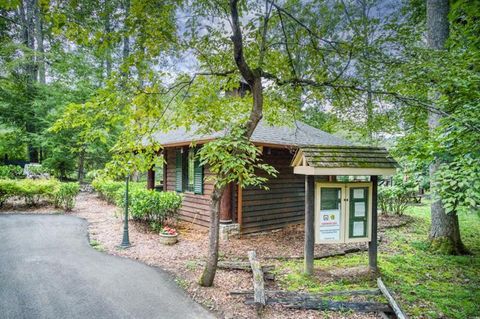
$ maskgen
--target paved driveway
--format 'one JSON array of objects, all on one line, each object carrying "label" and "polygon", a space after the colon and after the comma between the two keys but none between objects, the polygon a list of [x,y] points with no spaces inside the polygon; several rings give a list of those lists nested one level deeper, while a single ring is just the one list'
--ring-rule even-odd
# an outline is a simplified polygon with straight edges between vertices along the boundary
[{"label": "paved driveway", "polygon": [[175,283],[169,275],[159,270],[134,261],[101,253],[91,248],[87,240],[87,222],[76,217],[47,215],[0,215],[0,318],[170,318],[213,318],[215,317],[190,299]]}]

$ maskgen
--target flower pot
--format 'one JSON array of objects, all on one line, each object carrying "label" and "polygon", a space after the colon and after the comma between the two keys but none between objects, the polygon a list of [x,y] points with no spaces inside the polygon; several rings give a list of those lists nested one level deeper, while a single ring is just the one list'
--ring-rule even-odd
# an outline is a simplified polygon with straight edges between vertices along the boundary
[{"label": "flower pot", "polygon": [[172,235],[160,234],[160,243],[161,243],[165,245],[172,245],[176,243],[177,243],[178,239],[178,234],[174,235]]}]

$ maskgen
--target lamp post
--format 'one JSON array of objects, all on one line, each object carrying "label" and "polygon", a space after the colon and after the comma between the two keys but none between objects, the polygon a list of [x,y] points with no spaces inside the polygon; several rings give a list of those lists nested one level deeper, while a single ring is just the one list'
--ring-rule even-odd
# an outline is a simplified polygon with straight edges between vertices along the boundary
[{"label": "lamp post", "polygon": [[128,199],[129,183],[129,179],[130,175],[128,174],[127,174],[125,182],[126,182],[125,195],[125,204],[124,227],[122,243],[121,243],[120,247],[125,249],[131,246],[129,240],[128,218],[128,207],[129,203]]}]

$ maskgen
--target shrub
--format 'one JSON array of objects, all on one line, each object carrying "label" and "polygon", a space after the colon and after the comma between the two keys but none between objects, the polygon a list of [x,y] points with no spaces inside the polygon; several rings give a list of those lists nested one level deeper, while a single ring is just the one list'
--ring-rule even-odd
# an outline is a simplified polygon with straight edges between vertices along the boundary
[{"label": "shrub", "polygon": [[98,178],[92,181],[92,187],[99,193],[101,197],[111,204],[115,204],[117,201],[117,191],[123,188],[124,186],[125,182],[119,182],[101,178]]},{"label": "shrub", "polygon": [[3,206],[4,202],[11,197],[15,196],[17,192],[17,186],[14,180],[0,180],[0,207]]},{"label": "shrub", "polygon": [[79,185],[76,183],[62,183],[55,179],[41,179],[37,180],[27,179],[21,180],[0,180],[0,207],[7,199],[16,197],[17,198],[24,199],[27,205],[35,205],[42,199],[54,204],[57,207],[61,207],[68,211],[72,209],[75,202],[75,198],[79,191]]},{"label": "shrub", "polygon": [[79,184],[71,182],[69,183],[60,183],[57,187],[53,194],[53,200],[55,207],[62,207],[66,211],[72,210],[75,205],[75,200],[77,195],[79,191]]},{"label": "shrub", "polygon": [[23,170],[21,166],[15,165],[4,165],[0,166],[0,179],[14,179],[23,177]]},{"label": "shrub", "polygon": [[381,210],[383,214],[387,214],[392,213],[398,215],[403,215],[409,203],[414,196],[417,190],[417,184],[412,180],[403,181],[403,174],[398,174],[394,176],[393,182],[393,186],[380,186],[378,189],[378,203]]},{"label": "shrub", "polygon": [[182,196],[174,192],[159,192],[152,190],[147,190],[145,189],[141,190],[137,189],[137,190],[132,191],[130,201],[131,212],[133,219],[158,223],[163,225],[167,219],[176,221],[178,215],[178,211],[182,202]]},{"label": "shrub", "polygon": [[[123,207],[125,188],[125,181],[113,181],[108,179],[102,178],[97,178],[92,181],[92,186],[100,195],[104,199],[111,204],[115,204],[121,207]],[[145,189],[146,184],[141,182],[130,182],[129,185],[129,190],[130,192],[137,189]]]},{"label": "shrub", "polygon": [[26,179],[15,181],[16,188],[15,189],[15,193],[11,195],[24,199],[27,205],[37,205],[41,198],[48,200],[52,198],[60,182],[54,179],[42,179],[38,180]]},{"label": "shrub", "polygon": [[[152,190],[147,190],[144,182],[134,182],[129,184],[129,207],[133,219],[146,221],[156,225],[162,225],[168,219],[176,220],[182,201],[182,196],[174,192],[159,192]],[[114,181],[102,178],[97,178],[92,183],[93,188],[106,200],[110,203],[115,204],[120,207],[124,207],[125,203],[125,182],[121,181]]]},{"label": "shrub", "polygon": [[54,204],[57,207],[61,207],[68,211],[72,209],[75,203],[75,198],[79,191],[79,187],[78,183],[62,183],[55,179],[41,179],[37,180],[27,179],[21,180],[0,180],[0,207],[8,198],[19,198],[24,199],[27,205],[36,205],[42,199]]}]

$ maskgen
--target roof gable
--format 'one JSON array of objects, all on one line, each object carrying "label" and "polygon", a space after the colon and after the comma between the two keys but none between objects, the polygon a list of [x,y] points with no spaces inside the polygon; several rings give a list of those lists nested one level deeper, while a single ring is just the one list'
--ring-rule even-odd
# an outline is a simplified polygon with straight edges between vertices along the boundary
[{"label": "roof gable", "polygon": [[295,173],[309,175],[389,175],[394,174],[396,169],[399,165],[390,155],[386,149],[381,147],[359,146],[338,146],[312,145],[310,146],[302,146],[297,152],[292,162]]}]

